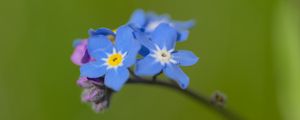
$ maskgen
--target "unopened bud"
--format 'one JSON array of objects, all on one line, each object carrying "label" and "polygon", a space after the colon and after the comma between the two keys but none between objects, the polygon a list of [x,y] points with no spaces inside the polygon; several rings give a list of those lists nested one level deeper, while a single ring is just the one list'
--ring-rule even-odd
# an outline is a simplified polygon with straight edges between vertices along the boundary
[{"label": "unopened bud", "polygon": [[108,109],[108,102],[109,101],[105,100],[103,101],[102,101],[98,103],[93,103],[92,105],[92,109],[96,112],[100,112],[106,109],[107,107]]},{"label": "unopened bud", "polygon": [[213,93],[213,95],[211,96],[211,100],[212,104],[216,105],[217,106],[223,107],[225,105],[227,97],[226,99],[226,97],[223,93],[219,92],[217,92]]},{"label": "unopened bud", "polygon": [[104,98],[105,94],[105,90],[95,86],[84,90],[82,94],[82,101],[85,102],[97,102]]},{"label": "unopened bud", "polygon": [[77,79],[77,83],[80,87],[85,88],[90,88],[94,86],[92,82],[90,81],[85,77],[81,77],[78,81]]},{"label": "unopened bud", "polygon": [[104,77],[100,77],[98,78],[86,78],[90,81],[89,82],[94,84],[95,85],[102,87],[104,86]]}]

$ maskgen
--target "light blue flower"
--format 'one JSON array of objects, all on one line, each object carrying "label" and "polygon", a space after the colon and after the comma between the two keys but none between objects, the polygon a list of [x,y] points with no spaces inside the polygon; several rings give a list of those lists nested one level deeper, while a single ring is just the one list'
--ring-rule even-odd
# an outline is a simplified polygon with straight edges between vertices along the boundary
[{"label": "light blue flower", "polygon": [[[88,40],[88,44],[87,46],[89,54],[96,60],[83,65],[82,65],[80,69],[81,75],[83,77],[96,78],[104,76],[105,77],[104,81],[104,85],[118,92],[122,87],[124,83],[128,80],[129,76],[128,67],[132,66],[135,62],[137,53],[140,48],[140,43],[135,39],[133,35],[133,31],[130,27],[126,26],[121,26],[117,31],[115,35],[111,30],[103,28],[95,31],[90,29],[90,37]],[[113,38],[110,36],[112,34]]]},{"label": "light blue flower", "polygon": [[183,72],[179,66],[179,65],[184,66],[190,66],[194,64],[198,61],[198,57],[194,55],[191,51],[182,50],[176,51],[175,48],[177,33],[175,29],[169,25],[164,23],[162,23],[152,32],[150,36],[149,36],[151,40],[142,39],[141,41],[142,45],[143,45],[149,49],[150,53],[146,56],[137,62],[136,65],[135,73],[138,75],[143,76],[152,76],[157,74],[161,72],[161,71],[168,77],[176,81],[182,89],[186,89],[188,87],[189,81],[189,77]]},{"label": "light blue flower", "polygon": [[176,39],[178,41],[182,41],[186,40],[189,34],[189,29],[193,27],[195,23],[194,22],[193,20],[186,21],[182,22],[183,21],[177,21],[173,20],[167,15],[158,15],[152,12],[144,12],[143,10],[139,9],[135,11],[134,11],[128,23],[136,25],[139,28],[146,33],[149,34],[155,30],[159,24],[164,23],[168,24],[175,29],[178,35]]}]

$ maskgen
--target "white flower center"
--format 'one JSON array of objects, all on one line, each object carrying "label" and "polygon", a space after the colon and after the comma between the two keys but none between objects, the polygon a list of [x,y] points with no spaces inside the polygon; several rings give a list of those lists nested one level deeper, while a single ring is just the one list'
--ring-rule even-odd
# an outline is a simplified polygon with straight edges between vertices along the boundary
[{"label": "white flower center", "polygon": [[114,48],[112,53],[105,53],[107,54],[107,58],[104,58],[101,60],[105,61],[104,65],[107,66],[107,69],[113,69],[111,68],[117,69],[119,67],[123,66],[124,57],[127,55],[127,52],[123,53],[120,51],[116,51],[116,48],[115,50]]},{"label": "white flower center", "polygon": [[156,45],[156,50],[154,50],[152,54],[150,55],[156,59],[156,61],[161,63],[161,65],[163,65],[171,63],[175,64],[177,63],[173,58],[172,54],[171,54],[174,50],[175,49],[167,50],[166,47],[162,48],[162,49],[158,47],[160,46]]}]

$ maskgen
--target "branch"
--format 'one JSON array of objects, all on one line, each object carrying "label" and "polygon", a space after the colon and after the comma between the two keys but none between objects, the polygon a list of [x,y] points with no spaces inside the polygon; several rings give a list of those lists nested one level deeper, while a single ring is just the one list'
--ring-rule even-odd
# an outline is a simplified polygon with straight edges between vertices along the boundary
[{"label": "branch", "polygon": [[135,78],[130,78],[127,83],[130,84],[137,84],[154,85],[164,87],[181,92],[183,94],[195,100],[199,103],[204,105],[209,108],[217,112],[227,119],[230,120],[242,120],[241,118],[237,116],[233,113],[227,109],[224,108],[211,103],[210,99],[209,99],[198,93],[190,89],[183,90],[175,84],[169,83],[170,82],[165,82],[161,80],[158,80],[158,79],[154,81],[152,80],[139,77],[136,77],[133,73],[134,77]]}]

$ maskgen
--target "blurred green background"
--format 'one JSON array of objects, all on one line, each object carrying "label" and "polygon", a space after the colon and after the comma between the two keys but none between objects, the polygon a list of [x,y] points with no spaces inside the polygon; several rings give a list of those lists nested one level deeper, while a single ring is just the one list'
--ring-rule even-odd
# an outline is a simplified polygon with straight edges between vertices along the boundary
[{"label": "blurred green background", "polygon": [[79,74],[79,68],[71,63],[70,58],[72,51],[72,41],[76,38],[84,38],[88,36],[87,29],[92,28],[106,27],[115,28],[126,23],[134,9],[141,8],[161,13],[169,13],[174,19],[185,20],[192,18],[197,21],[197,25],[192,30],[188,41],[178,44],[178,49],[190,49],[202,59],[197,65],[183,68],[190,77],[191,81],[190,87],[208,96],[216,90],[221,91],[227,95],[228,99],[227,107],[233,110],[248,120],[300,120],[300,86],[300,35],[300,8],[300,0],[118,0],[18,0],[0,0],[0,33],[1,37],[0,48],[0,120],[142,120],[222,120],[223,118],[213,111],[178,93],[164,88],[138,85],[126,85],[119,94],[114,95],[110,109],[100,114],[94,113],[88,105],[81,103],[80,98],[81,89],[75,83]]}]

